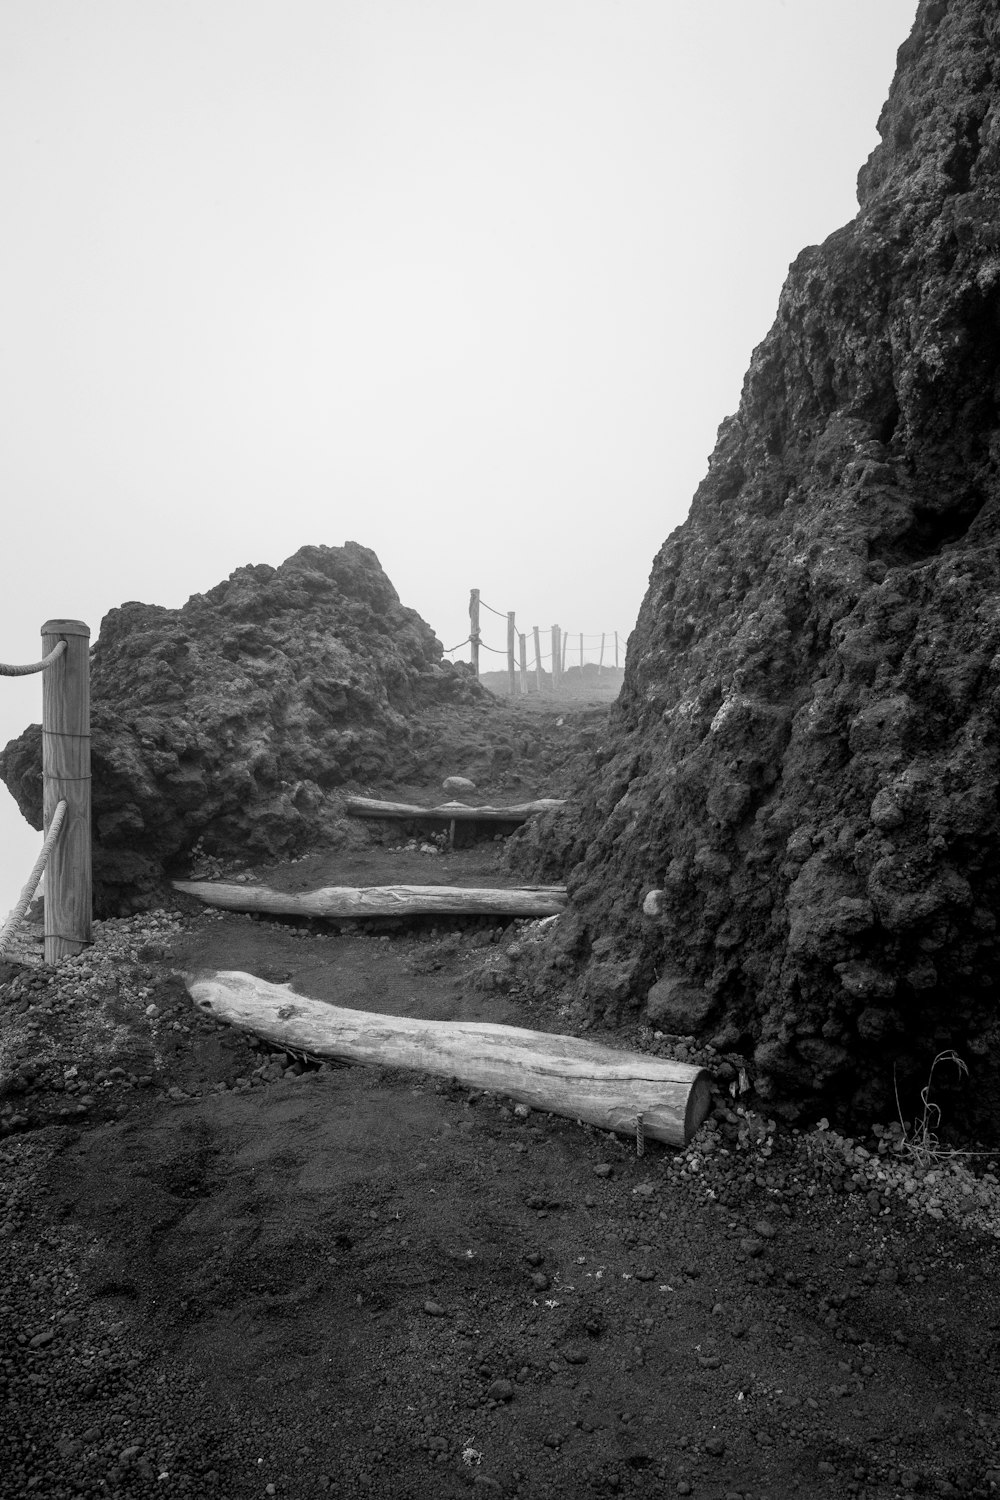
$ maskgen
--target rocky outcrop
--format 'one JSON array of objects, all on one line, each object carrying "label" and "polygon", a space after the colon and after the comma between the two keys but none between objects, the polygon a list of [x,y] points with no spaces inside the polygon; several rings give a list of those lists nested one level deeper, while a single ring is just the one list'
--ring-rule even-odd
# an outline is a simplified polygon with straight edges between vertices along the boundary
[{"label": "rocky outcrop", "polygon": [[[440,716],[474,700],[477,718],[495,711],[494,701],[465,670],[443,662],[441,645],[416,612],[403,606],[372,551],[349,541],[344,547],[306,546],[279,567],[247,566],[177,610],[131,602],[105,616],[92,658],[93,802],[95,907],[99,916],[149,904],[172,868],[186,868],[197,842],[209,855],[254,859],[289,855],[330,833],[340,810],[335,790],[348,782],[385,784],[404,780],[441,738]],[[32,726],[0,754],[0,773],[31,825],[41,827],[41,727]]]},{"label": "rocky outcrop", "polygon": [[659,551],[629,650],[625,684],[580,817],[562,815],[521,837],[537,866],[566,867],[577,919],[568,936],[591,1014],[617,1019],[632,1005],[665,1030],[664,1018],[747,1058],[756,1093],[773,1107],[875,1119],[893,1106],[894,1071],[910,1103],[934,1053],[953,1045],[981,1076],[965,1097],[986,1100],[990,1052],[1000,1053],[997,977],[1000,679],[1000,31],[995,7],[980,0],[922,0],[878,126],[882,142],[860,173],[858,218],[792,263],[772,330],[753,354],[737,414],[725,421],[689,517]]}]

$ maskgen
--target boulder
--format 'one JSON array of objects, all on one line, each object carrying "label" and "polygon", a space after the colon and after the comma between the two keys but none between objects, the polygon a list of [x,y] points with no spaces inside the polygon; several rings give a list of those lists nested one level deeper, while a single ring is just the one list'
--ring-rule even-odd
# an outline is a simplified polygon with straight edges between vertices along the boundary
[{"label": "boulder", "polygon": [[[175,610],[130,601],[104,617],[92,657],[92,743],[95,912],[104,915],[149,906],[169,875],[188,873],[192,849],[217,858],[263,859],[290,856],[319,839],[336,837],[343,785],[404,780],[418,769],[420,757],[448,745],[440,720],[453,723],[464,707],[477,721],[496,712],[495,702],[466,668],[442,664],[442,647],[427,624],[401,601],[372,551],[350,541],[344,547],[306,546],[276,568],[261,564],[238,568],[227,580]],[[41,728],[35,724],[0,753],[0,774],[32,826],[41,827]]]},{"label": "boulder", "polygon": [[454,795],[472,794],[476,789],[475,782],[463,776],[453,775],[446,777],[442,784],[444,790]]},{"label": "boulder", "polygon": [[670,1033],[687,1036],[701,1032],[715,1007],[714,997],[702,986],[693,985],[680,976],[663,976],[649,989],[646,1000],[646,1011],[649,1024]]},{"label": "boulder", "polygon": [[[725,420],[688,518],[661,546],[628,650],[624,686],[578,811],[567,809],[532,831],[538,864],[568,879],[584,951],[600,937],[614,942],[589,961],[602,973],[627,956],[641,995],[661,971],[683,974],[716,997],[695,1030],[717,1030],[741,1049],[758,1098],[770,1109],[869,1124],[875,1107],[895,1116],[894,1074],[911,1115],[935,1053],[952,1046],[975,1067],[969,1087],[945,1108],[945,1119],[997,1124],[997,915],[1000,899],[1000,337],[1000,47],[995,7],[984,0],[922,0],[878,126],[881,142],[860,172],[858,217],[793,261],[771,330],[752,356],[738,412]],[[653,986],[654,1006],[671,1007],[675,991]]]}]

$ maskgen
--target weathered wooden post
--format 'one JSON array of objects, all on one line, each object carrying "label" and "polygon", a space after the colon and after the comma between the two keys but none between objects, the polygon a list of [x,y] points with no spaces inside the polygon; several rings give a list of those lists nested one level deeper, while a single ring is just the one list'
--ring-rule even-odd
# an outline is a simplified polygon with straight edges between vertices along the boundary
[{"label": "weathered wooden post", "polygon": [[41,627],[43,655],[48,655],[63,638],[68,649],[43,671],[43,822],[47,832],[59,801],[66,800],[67,810],[62,830],[51,851],[45,877],[44,920],[44,959],[53,966],[61,957],[79,952],[92,938],[91,802],[89,651],[90,628],[80,620],[49,620]]},{"label": "weathered wooden post", "polygon": [[560,678],[565,673],[566,667],[566,657],[568,645],[569,633],[561,633],[561,648],[560,671]]},{"label": "weathered wooden post", "polygon": [[601,675],[603,668],[603,659],[605,648],[606,632],[602,632],[600,655],[598,667],[598,675]]},{"label": "weathered wooden post", "polygon": [[516,696],[518,691],[515,673],[515,645],[516,635],[515,612],[509,611],[507,615],[507,655],[508,677],[508,692],[510,697]]},{"label": "weathered wooden post", "polygon": [[536,690],[541,695],[542,687],[542,675],[540,644],[540,636],[539,627],[536,625],[532,627],[533,635],[535,658]]},{"label": "weathered wooden post", "polygon": [[559,684],[561,654],[560,645],[560,627],[556,624],[551,627],[552,686],[553,693],[558,692]]},{"label": "weathered wooden post", "polygon": [[470,620],[471,663],[475,674],[478,680],[479,674],[480,627],[480,589],[471,589],[469,610]]},{"label": "weathered wooden post", "polygon": [[526,695],[526,675],[527,671],[526,658],[526,637],[524,633],[519,633],[519,691],[521,695]]}]

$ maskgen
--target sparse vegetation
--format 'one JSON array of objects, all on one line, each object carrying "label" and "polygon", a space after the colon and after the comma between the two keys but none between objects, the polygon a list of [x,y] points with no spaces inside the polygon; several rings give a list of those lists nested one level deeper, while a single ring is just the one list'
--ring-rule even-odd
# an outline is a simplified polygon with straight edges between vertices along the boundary
[{"label": "sparse vegetation", "polygon": [[935,1071],[940,1064],[953,1063],[961,1076],[967,1076],[969,1070],[963,1059],[951,1048],[938,1053],[931,1063],[927,1081],[921,1090],[922,1113],[909,1127],[904,1119],[897,1086],[894,1091],[902,1134],[897,1149],[908,1153],[920,1164],[926,1166],[956,1154],[952,1148],[942,1147],[937,1133],[942,1119],[941,1107],[931,1099]]}]

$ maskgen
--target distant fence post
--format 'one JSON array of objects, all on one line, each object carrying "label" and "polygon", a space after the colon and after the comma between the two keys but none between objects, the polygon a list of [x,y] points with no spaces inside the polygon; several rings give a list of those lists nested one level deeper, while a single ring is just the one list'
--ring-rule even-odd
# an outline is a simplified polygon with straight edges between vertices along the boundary
[{"label": "distant fence post", "polygon": [[565,673],[566,667],[566,658],[569,636],[569,632],[561,633],[561,649],[560,672],[560,678]]},{"label": "distant fence post", "polygon": [[551,627],[552,684],[553,693],[558,691],[559,685],[561,657],[560,634],[560,627],[556,624]]},{"label": "distant fence post", "polygon": [[526,656],[526,635],[520,632],[518,637],[519,647],[519,690],[521,695],[526,695],[527,690],[526,685],[526,675],[527,671]]},{"label": "distant fence post", "polygon": [[616,629],[614,634],[615,648],[615,665],[616,671],[619,667],[619,652],[618,633]]},{"label": "distant fence post", "polygon": [[50,653],[62,638],[68,649],[43,672],[43,822],[47,832],[59,801],[68,803],[64,825],[51,851],[46,874],[44,960],[53,966],[61,957],[79,952],[92,938],[91,803],[89,653],[90,628],[81,621],[55,619],[41,626],[43,655]]},{"label": "distant fence post", "polygon": [[509,611],[507,615],[507,655],[508,677],[508,692],[510,697],[516,696],[518,691],[515,673],[515,643],[516,635],[515,612]]},{"label": "distant fence post", "polygon": [[532,626],[535,658],[536,691],[541,694],[542,689],[542,675],[540,645],[540,634],[538,625]]},{"label": "distant fence post", "polygon": [[475,676],[479,678],[480,624],[480,589],[471,589],[469,610],[470,622],[471,661]]},{"label": "distant fence post", "polygon": [[598,668],[598,675],[601,675],[603,668],[603,660],[605,648],[606,632],[602,632],[600,656]]}]

